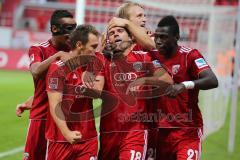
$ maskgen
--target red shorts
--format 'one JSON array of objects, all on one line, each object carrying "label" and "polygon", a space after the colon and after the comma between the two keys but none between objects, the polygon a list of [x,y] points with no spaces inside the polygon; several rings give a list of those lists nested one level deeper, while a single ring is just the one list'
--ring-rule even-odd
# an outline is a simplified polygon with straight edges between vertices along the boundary
[{"label": "red shorts", "polygon": [[47,142],[45,138],[45,132],[46,120],[31,120],[30,118],[29,124],[26,141],[24,153],[24,160],[45,160],[46,150],[47,146]]},{"label": "red shorts", "polygon": [[45,160],[46,150],[47,146],[47,142],[45,138],[45,130],[46,120],[30,120],[28,129],[26,141],[24,153],[24,160]]},{"label": "red shorts", "polygon": [[95,160],[97,159],[98,145],[98,141],[97,137],[86,141],[80,142],[76,144],[71,144],[67,142],[56,142],[48,141],[47,150],[46,160]]},{"label": "red shorts", "polygon": [[157,153],[157,159],[166,160],[200,160],[201,154],[201,147],[202,129],[198,128],[162,128],[160,129],[159,130],[158,136]]},{"label": "red shorts", "polygon": [[145,130],[144,131],[140,131],[122,132],[100,133],[100,143],[99,160],[141,160],[145,159],[147,147],[148,136],[148,132],[149,131]]}]

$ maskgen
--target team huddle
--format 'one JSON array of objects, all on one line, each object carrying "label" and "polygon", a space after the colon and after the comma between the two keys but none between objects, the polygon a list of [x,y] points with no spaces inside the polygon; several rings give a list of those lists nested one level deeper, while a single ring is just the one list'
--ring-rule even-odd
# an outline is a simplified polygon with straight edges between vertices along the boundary
[{"label": "team huddle", "polygon": [[[50,22],[52,37],[47,41],[30,47],[29,51],[30,63],[30,70],[33,77],[35,90],[34,95],[25,102],[17,106],[16,112],[19,117],[26,110],[30,109],[30,118],[23,160],[144,160],[199,160],[201,156],[201,142],[203,130],[202,116],[198,104],[198,98],[199,90],[206,90],[218,87],[217,78],[204,58],[198,50],[178,45],[179,35],[179,25],[176,19],[171,15],[161,18],[155,31],[151,32],[146,29],[146,18],[143,7],[137,3],[127,2],[119,7],[115,16],[108,23],[106,33],[101,34],[91,25],[77,25],[72,14],[66,10],[57,10],[53,12]],[[93,101],[97,98],[102,100],[101,106],[93,107]],[[100,118],[100,127],[98,135],[95,125],[95,118]]]}]

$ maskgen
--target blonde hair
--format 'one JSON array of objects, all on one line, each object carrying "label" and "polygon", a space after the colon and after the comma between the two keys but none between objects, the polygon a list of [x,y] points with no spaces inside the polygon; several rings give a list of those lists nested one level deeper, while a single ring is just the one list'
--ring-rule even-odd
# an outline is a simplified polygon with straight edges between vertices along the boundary
[{"label": "blonde hair", "polygon": [[137,3],[131,2],[128,1],[128,2],[123,3],[122,5],[118,7],[116,14],[116,18],[117,17],[125,19],[129,19],[130,17],[129,18],[129,14],[128,12],[130,7],[135,6],[136,6],[140,7],[144,9],[143,6]]}]

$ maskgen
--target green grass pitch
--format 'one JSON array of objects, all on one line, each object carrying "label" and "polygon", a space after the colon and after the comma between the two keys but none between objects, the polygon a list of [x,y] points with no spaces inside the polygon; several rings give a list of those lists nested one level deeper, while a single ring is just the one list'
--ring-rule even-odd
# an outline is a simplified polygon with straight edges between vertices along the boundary
[{"label": "green grass pitch", "polygon": [[[6,71],[0,71],[0,126],[0,155],[4,152],[12,150],[12,149],[24,146],[25,140],[28,124],[28,113],[24,113],[21,118],[15,117],[15,108],[17,104],[23,101],[33,94],[33,84],[32,79],[30,73],[26,72]],[[234,153],[230,155],[227,151],[228,136],[229,124],[229,112],[227,119],[224,126],[217,132],[211,135],[203,142],[202,160],[240,160],[240,98],[240,94],[238,100],[238,116],[236,132],[237,132]],[[17,153],[6,157],[0,158],[2,160],[18,160],[22,159],[22,152]]]}]

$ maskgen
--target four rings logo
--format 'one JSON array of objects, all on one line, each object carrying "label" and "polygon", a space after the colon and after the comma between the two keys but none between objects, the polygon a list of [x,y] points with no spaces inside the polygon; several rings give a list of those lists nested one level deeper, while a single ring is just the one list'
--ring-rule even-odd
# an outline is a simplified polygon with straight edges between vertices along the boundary
[{"label": "four rings logo", "polygon": [[114,75],[114,79],[119,82],[120,81],[133,81],[137,79],[137,74],[132,72],[128,72],[130,73],[117,73]]}]

